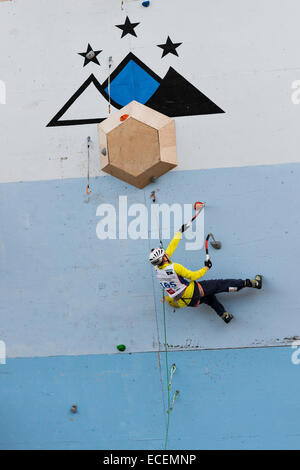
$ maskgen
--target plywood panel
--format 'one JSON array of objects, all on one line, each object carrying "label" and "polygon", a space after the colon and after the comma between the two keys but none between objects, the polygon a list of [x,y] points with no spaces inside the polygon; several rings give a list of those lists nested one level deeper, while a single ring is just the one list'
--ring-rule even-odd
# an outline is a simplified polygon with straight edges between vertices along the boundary
[{"label": "plywood panel", "polygon": [[177,163],[176,138],[175,129],[175,124],[174,120],[170,120],[170,122],[162,128],[159,131],[160,155],[162,161],[166,161],[175,165],[176,167]]},{"label": "plywood panel", "polygon": [[[143,105],[135,101],[133,101],[126,106],[109,117],[98,126],[99,131],[101,166],[102,170],[137,187],[142,188],[150,183],[152,175],[157,178],[177,165],[175,126],[174,120]],[[107,149],[107,155],[105,159],[101,154],[105,145]],[[128,117],[124,122],[119,119],[127,113]]]},{"label": "plywood panel", "polygon": [[126,122],[116,128],[108,134],[108,144],[109,160],[112,165],[125,171],[134,176],[138,176],[142,172],[152,166],[160,160],[160,153],[158,131],[135,119],[129,118]]}]

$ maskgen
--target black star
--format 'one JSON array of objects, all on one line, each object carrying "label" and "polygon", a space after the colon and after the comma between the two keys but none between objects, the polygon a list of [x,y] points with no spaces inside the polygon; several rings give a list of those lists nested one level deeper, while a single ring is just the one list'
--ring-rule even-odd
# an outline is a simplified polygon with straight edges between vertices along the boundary
[{"label": "black star", "polygon": [[167,40],[165,44],[157,45],[159,47],[163,49],[163,51],[162,58],[168,54],[170,53],[174,55],[178,56],[178,54],[176,50],[182,43],[173,43],[169,36],[168,36]]},{"label": "black star", "polygon": [[121,38],[122,38],[128,34],[130,34],[133,36],[137,37],[137,36],[134,29],[135,29],[136,26],[140,24],[141,23],[131,23],[129,17],[127,16],[124,24],[122,25],[114,25],[117,27],[121,29],[122,30],[122,34]]},{"label": "black star", "polygon": [[87,51],[82,53],[77,53],[80,55],[84,57],[85,58],[84,65],[82,66],[86,66],[89,62],[93,62],[99,65],[100,65],[99,60],[98,62],[97,55],[99,55],[102,51],[103,50],[98,51],[94,51],[90,45],[91,44],[88,44]]}]

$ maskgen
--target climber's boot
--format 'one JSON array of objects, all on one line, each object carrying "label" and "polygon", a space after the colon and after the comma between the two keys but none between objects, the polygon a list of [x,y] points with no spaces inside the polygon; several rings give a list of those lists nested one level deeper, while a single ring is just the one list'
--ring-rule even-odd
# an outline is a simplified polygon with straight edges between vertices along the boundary
[{"label": "climber's boot", "polygon": [[255,279],[246,279],[246,287],[248,287],[260,289],[262,288],[262,275],[257,275],[256,274]]},{"label": "climber's boot", "polygon": [[221,317],[224,321],[226,323],[228,323],[234,318],[233,315],[227,312],[224,312]]}]

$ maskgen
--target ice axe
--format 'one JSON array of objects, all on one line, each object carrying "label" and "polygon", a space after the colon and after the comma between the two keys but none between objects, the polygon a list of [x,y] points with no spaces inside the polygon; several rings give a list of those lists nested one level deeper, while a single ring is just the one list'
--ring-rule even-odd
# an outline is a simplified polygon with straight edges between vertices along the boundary
[{"label": "ice axe", "polygon": [[[192,223],[198,216],[200,214],[202,210],[205,206],[205,202],[197,201],[194,205],[195,214],[191,219],[190,221],[185,224],[183,224],[180,230],[182,233],[190,227]],[[221,249],[222,245],[221,241],[217,241],[212,233],[209,233],[206,238],[205,244],[206,254],[206,258],[207,262],[210,258],[210,256],[208,250],[208,242],[211,237],[213,241],[210,241],[211,246],[215,249]],[[155,203],[155,193],[153,192],[152,191],[151,195]]]},{"label": "ice axe", "polygon": [[191,225],[192,223],[198,216],[201,212],[202,210],[205,206],[205,202],[196,201],[194,205],[195,214],[191,219],[190,221],[185,224],[183,224],[181,228],[178,230],[182,233],[188,229]]},{"label": "ice axe", "polygon": [[210,260],[210,256],[208,250],[208,244],[209,238],[212,238],[212,241],[210,241],[211,246],[215,249],[221,249],[222,245],[221,241],[217,241],[212,233],[209,233],[206,238],[205,244],[206,254],[206,261]]}]

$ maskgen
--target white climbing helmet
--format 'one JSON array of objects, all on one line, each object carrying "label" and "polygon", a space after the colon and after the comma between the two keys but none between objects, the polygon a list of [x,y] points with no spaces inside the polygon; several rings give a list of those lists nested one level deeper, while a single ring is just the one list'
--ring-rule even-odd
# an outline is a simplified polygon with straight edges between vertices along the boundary
[{"label": "white climbing helmet", "polygon": [[162,248],[155,248],[151,250],[149,257],[149,261],[154,265],[159,265],[162,261],[162,259],[165,254],[165,250]]}]

